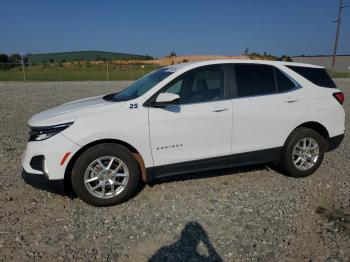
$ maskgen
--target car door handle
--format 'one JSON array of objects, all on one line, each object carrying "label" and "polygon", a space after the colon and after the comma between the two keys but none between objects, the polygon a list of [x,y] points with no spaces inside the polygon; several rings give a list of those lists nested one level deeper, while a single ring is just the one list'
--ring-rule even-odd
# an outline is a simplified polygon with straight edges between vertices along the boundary
[{"label": "car door handle", "polygon": [[215,107],[213,111],[214,112],[221,112],[229,110],[229,108],[227,107]]},{"label": "car door handle", "polygon": [[292,103],[297,102],[300,100],[297,98],[289,97],[284,100],[284,101],[288,103]]}]

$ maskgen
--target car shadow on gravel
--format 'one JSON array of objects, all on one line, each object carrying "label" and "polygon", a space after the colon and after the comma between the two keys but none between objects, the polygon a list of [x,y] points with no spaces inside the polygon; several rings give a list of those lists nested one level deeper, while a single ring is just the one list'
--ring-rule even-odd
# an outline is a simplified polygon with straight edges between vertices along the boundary
[{"label": "car shadow on gravel", "polygon": [[[72,187],[71,184],[66,181],[62,180],[49,180],[45,177],[42,175],[40,175],[28,173],[23,170],[22,171],[22,177],[25,182],[36,189],[59,195],[68,197],[72,199],[78,198],[77,197],[77,196],[74,192]],[[146,185],[144,183],[140,183],[136,191],[130,198],[132,198],[139,194],[143,189]]]},{"label": "car shadow on gravel", "polygon": [[208,171],[202,171],[193,173],[189,173],[173,176],[159,178],[154,181],[149,185],[152,186],[158,184],[169,183],[178,181],[182,181],[198,179],[203,179],[207,178],[224,176],[231,175],[242,174],[257,171],[268,171],[272,170],[282,175],[281,171],[269,164],[256,164],[258,165],[253,165],[237,167],[221,169],[212,170]]},{"label": "car shadow on gravel", "polygon": [[37,189],[45,191],[50,193],[57,194],[62,196],[66,196],[70,198],[76,198],[76,196],[71,188],[67,188],[65,184],[64,180],[51,181],[42,175],[40,175],[28,173],[23,170],[22,173],[22,177],[25,182],[31,186]]},{"label": "car shadow on gravel", "polygon": [[180,239],[174,243],[167,246],[161,247],[149,260],[150,262],[167,261],[224,261],[221,257],[217,252],[214,247],[211,243],[206,232],[202,226],[196,221],[192,221],[187,223],[184,229],[182,230]]},{"label": "car shadow on gravel", "polygon": [[[166,177],[157,179],[148,185],[152,187],[153,185],[188,180],[201,179],[231,175],[248,173],[255,171],[260,171],[273,170],[278,173],[282,173],[279,170],[272,166],[264,164],[265,165],[260,164],[258,165],[254,165],[238,167],[205,171],[198,172]],[[22,177],[25,182],[36,189],[59,195],[68,197],[72,199],[77,198],[70,184],[63,180],[56,180],[58,181],[49,180],[45,177],[46,176],[28,173],[22,170]],[[147,185],[144,183],[140,183],[137,190],[131,198],[137,196],[143,189]]]}]

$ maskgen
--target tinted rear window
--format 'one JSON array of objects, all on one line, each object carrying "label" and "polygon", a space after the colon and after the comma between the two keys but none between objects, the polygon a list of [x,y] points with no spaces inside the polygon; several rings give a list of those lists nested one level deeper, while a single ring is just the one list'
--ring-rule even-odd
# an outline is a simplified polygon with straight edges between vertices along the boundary
[{"label": "tinted rear window", "polygon": [[276,69],[275,69],[278,92],[286,92],[295,88],[295,84],[283,73],[280,70]]},{"label": "tinted rear window", "polygon": [[321,68],[314,68],[295,66],[286,66],[291,69],[305,78],[315,84],[322,87],[332,88],[336,88],[336,85],[328,74],[325,69]]},{"label": "tinted rear window", "polygon": [[237,85],[237,96],[240,97],[255,96],[260,95],[264,95],[276,93],[276,89],[274,75],[273,67],[268,65],[246,64],[238,64],[235,65]]}]

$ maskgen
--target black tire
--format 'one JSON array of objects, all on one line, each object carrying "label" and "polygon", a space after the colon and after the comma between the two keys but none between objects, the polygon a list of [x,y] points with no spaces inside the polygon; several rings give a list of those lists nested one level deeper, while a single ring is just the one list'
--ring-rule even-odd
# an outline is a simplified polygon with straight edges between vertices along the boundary
[{"label": "black tire", "polygon": [[[128,149],[121,145],[110,143],[105,143],[103,144],[99,144],[88,149],[79,156],[72,169],[72,174],[71,178],[73,190],[74,190],[78,197],[88,204],[95,206],[109,206],[119,204],[126,201],[132,197],[137,190],[140,179],[140,170],[137,162]],[[116,157],[125,163],[129,172],[129,176],[127,184],[123,191],[111,198],[99,198],[90,193],[84,183],[84,176],[85,172],[91,163],[100,157],[104,157],[105,156],[111,156]]]},{"label": "black tire", "polygon": [[[316,131],[312,129],[308,128],[301,127],[296,129],[292,133],[288,138],[284,146],[280,164],[280,166],[286,175],[297,178],[306,177],[314,173],[319,167],[322,163],[327,146],[326,139]],[[311,138],[316,141],[319,147],[319,155],[317,160],[315,164],[310,169],[306,170],[301,170],[296,167],[293,162],[293,152],[294,148],[299,141],[304,138]]]}]

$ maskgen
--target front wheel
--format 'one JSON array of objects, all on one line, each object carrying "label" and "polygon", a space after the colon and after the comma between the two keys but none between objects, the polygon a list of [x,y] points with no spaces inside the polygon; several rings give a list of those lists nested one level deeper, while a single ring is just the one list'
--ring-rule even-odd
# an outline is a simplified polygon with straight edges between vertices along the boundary
[{"label": "front wheel", "polygon": [[121,203],[127,200],[136,192],[139,181],[140,173],[137,162],[128,149],[120,145],[109,143],[105,143],[94,146],[86,150],[77,160],[72,169],[72,185],[75,192],[83,201],[94,206],[109,206]]},{"label": "front wheel", "polygon": [[294,177],[305,177],[310,175],[316,171],[321,164],[326,150],[326,139],[317,132],[312,129],[306,128],[299,128],[294,130],[288,139],[284,147],[281,162],[281,166],[287,175]]}]

